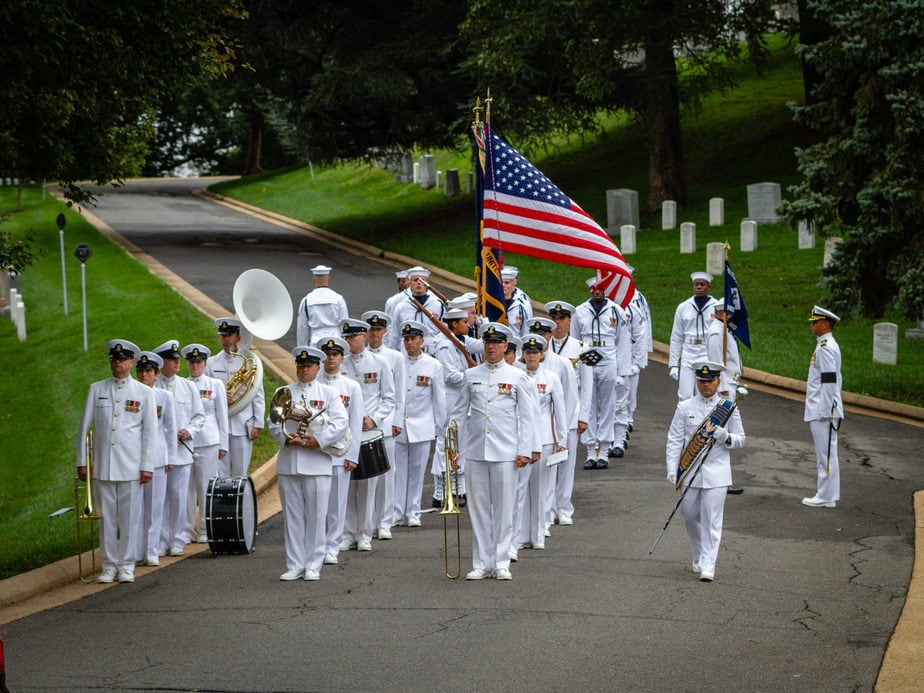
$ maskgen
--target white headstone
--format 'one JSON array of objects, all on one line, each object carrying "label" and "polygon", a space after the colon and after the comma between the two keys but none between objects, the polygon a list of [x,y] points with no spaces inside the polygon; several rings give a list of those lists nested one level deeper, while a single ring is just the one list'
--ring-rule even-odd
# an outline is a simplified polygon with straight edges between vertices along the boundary
[{"label": "white headstone", "polygon": [[433,155],[421,155],[418,160],[419,166],[419,175],[417,183],[422,188],[427,189],[437,186],[437,173],[435,167],[435,159]]},{"label": "white headstone", "polygon": [[696,249],[696,224],[692,222],[685,222],[680,224],[680,254],[687,254],[695,253]]},{"label": "white headstone", "polygon": [[442,175],[442,171],[437,170],[436,172],[435,179],[435,185],[436,189],[441,187]]},{"label": "white headstone", "polygon": [[20,294],[16,288],[10,288],[9,293],[10,316],[13,323],[16,324],[18,318],[16,308],[17,304],[20,300]]},{"label": "white headstone", "polygon": [[771,182],[763,182],[747,186],[748,218],[760,223],[776,223],[780,219],[777,210],[781,202],[781,191],[780,184]]},{"label": "white headstone", "polygon": [[414,166],[412,156],[409,152],[404,152],[400,155],[399,162],[398,180],[402,183],[411,183],[414,179]]},{"label": "white headstone", "polygon": [[875,323],[873,330],[873,362],[877,363],[893,365],[897,364],[898,334],[898,326],[893,323]]},{"label": "white headstone", "polygon": [[706,271],[714,276],[723,275],[724,269],[725,251],[723,242],[712,242],[707,244]]},{"label": "white headstone", "polygon": [[813,225],[804,221],[800,221],[798,225],[798,249],[811,249],[815,247],[815,235]]},{"label": "white headstone", "polygon": [[829,237],[825,240],[823,260],[823,265],[827,266],[829,263],[834,252],[843,239],[839,237]]},{"label": "white headstone", "polygon": [[414,184],[418,183],[420,179],[420,162],[414,162],[413,167],[413,176],[412,180]]},{"label": "white headstone", "polygon": [[905,335],[906,339],[924,339],[924,318],[920,318],[917,322],[917,328],[910,328],[906,330]]},{"label": "white headstone", "polygon": [[758,244],[758,223],[752,220],[743,220],[740,224],[740,248],[742,252],[751,252],[757,250]]},{"label": "white headstone", "polygon": [[630,189],[606,190],[607,216],[607,233],[612,236],[622,225],[632,225],[639,228],[639,215],[638,192]]},{"label": "white headstone", "polygon": [[668,200],[662,202],[662,230],[671,230],[677,227],[677,205],[676,201]]},{"label": "white headstone", "polygon": [[460,194],[460,182],[458,169],[448,169],[446,172],[444,186],[444,196],[454,196]]},{"label": "white headstone", "polygon": [[630,254],[634,254],[636,251],[636,226],[627,224],[620,227],[620,250],[623,255]]},{"label": "white headstone", "polygon": [[709,226],[722,226],[725,224],[724,203],[724,198],[711,198],[709,201]]},{"label": "white headstone", "polygon": [[26,341],[26,319],[25,315],[26,313],[24,304],[22,300],[18,300],[16,306],[15,311],[17,315],[16,323],[18,339],[22,342]]}]

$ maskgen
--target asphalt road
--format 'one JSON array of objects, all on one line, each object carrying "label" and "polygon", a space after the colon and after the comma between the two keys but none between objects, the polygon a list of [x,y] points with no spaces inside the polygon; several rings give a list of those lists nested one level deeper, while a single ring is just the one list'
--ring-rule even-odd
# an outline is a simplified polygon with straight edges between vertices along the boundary
[{"label": "asphalt road", "polygon": [[[735,479],[747,491],[727,499],[723,540],[715,583],[701,583],[691,571],[685,534],[679,513],[652,556],[648,552],[678,497],[664,478],[664,438],[676,398],[664,367],[656,363],[643,372],[636,426],[627,455],[606,470],[576,472],[574,526],[554,528],[544,551],[522,550],[511,582],[449,580],[444,576],[442,520],[427,514],[420,529],[397,528],[393,541],[375,543],[371,554],[342,553],[340,566],[325,566],[319,583],[277,581],[284,567],[280,516],[261,524],[255,553],[245,556],[195,556],[86,598],[9,623],[3,629],[9,687],[12,691],[153,690],[241,691],[392,690],[870,691],[904,601],[913,561],[912,493],[924,486],[920,466],[924,429],[877,418],[851,414],[840,431],[843,499],[834,510],[805,508],[799,501],[814,490],[813,453],[800,402],[754,391],[740,405],[748,446],[733,457]],[[394,287],[392,268],[342,252],[179,192],[168,182],[132,185],[105,198],[96,215],[218,302],[230,308],[230,288],[239,271],[255,265],[273,271],[299,299],[309,286],[308,267],[322,261],[334,266],[333,287],[344,292],[353,314],[379,306]],[[807,326],[805,344],[794,345],[795,358],[808,360],[815,341]],[[463,572],[469,568],[470,534],[462,516]]]}]

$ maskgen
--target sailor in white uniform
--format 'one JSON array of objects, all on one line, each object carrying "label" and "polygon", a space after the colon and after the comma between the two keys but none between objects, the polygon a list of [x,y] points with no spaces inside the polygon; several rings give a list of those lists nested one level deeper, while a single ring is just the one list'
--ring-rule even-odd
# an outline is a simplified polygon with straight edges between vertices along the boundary
[{"label": "sailor in white uniform", "polygon": [[311,269],[315,288],[304,297],[299,305],[296,323],[296,340],[298,344],[306,345],[315,343],[323,338],[339,336],[339,327],[342,321],[348,318],[347,306],[344,297],[329,287],[331,267],[324,265],[317,265]]},{"label": "sailor in white uniform", "polygon": [[715,299],[708,294],[713,277],[708,272],[694,272],[690,275],[693,285],[694,295],[680,303],[676,308],[671,332],[668,363],[670,377],[678,382],[678,398],[682,400],[693,396],[695,392],[692,364],[707,359],[706,335],[714,314],[713,307]]}]

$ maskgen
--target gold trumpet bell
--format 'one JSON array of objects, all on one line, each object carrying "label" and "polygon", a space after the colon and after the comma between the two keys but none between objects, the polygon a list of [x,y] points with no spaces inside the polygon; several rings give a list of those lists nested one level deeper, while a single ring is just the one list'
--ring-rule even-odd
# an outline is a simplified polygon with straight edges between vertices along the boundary
[{"label": "gold trumpet bell", "polygon": [[[460,509],[453,491],[452,477],[456,476],[456,488],[458,488],[458,465],[453,459],[458,452],[458,423],[451,419],[444,433],[444,447],[445,465],[443,477],[443,504],[439,514],[443,517],[445,574],[450,579],[457,579],[461,574],[462,570]],[[457,569],[455,573],[450,571],[449,560],[448,518],[455,515],[456,525]]]}]

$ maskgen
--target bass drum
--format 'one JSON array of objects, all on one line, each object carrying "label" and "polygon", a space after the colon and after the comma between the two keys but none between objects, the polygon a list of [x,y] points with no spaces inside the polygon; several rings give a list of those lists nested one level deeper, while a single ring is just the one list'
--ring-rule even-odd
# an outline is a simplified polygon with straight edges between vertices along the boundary
[{"label": "bass drum", "polygon": [[363,480],[383,474],[388,471],[390,467],[384,443],[384,435],[379,429],[371,429],[362,433],[362,439],[357,467],[351,473],[352,480]]},{"label": "bass drum", "polygon": [[257,526],[256,496],[254,486],[250,477],[215,477],[209,480],[206,501],[205,518],[209,548],[212,554],[248,554],[253,552]]}]

